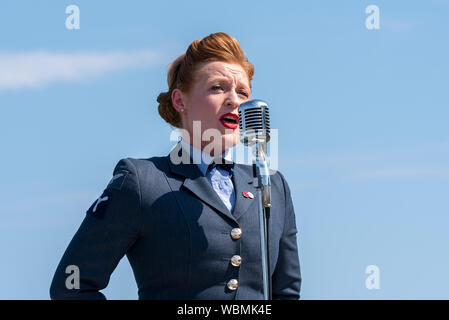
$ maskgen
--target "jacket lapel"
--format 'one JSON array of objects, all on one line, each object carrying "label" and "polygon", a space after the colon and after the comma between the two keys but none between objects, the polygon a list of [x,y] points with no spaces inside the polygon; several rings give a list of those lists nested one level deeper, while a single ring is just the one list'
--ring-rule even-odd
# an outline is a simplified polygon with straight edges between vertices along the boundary
[{"label": "jacket lapel", "polygon": [[[169,154],[168,161],[172,173],[186,177],[182,186],[189,190],[204,202],[217,210],[221,214],[235,221],[251,209],[250,207],[254,205],[258,205],[259,200],[257,190],[253,183],[254,179],[251,173],[252,168],[245,165],[235,163],[234,170],[233,181],[235,193],[235,202],[232,214],[219,197],[205,176],[204,177],[196,164],[192,164],[188,153],[183,151],[182,144],[178,143]],[[252,199],[244,196],[242,191],[250,192],[255,196]]]},{"label": "jacket lapel", "polygon": [[[237,220],[243,215],[251,209],[250,206],[257,205],[258,200],[258,194],[253,182],[254,178],[248,173],[253,169],[247,170],[243,169],[245,165],[235,164],[234,169],[234,174],[233,178],[235,193],[235,204],[233,214],[234,218]],[[252,199],[243,195],[243,191],[251,192],[255,196]],[[257,213],[257,210],[253,210],[253,211]]]},{"label": "jacket lapel", "polygon": [[191,163],[189,154],[183,149],[181,144],[179,142],[173,149],[168,156],[168,162],[171,170],[173,173],[186,177],[182,185],[182,186],[189,190],[201,200],[214,208],[223,215],[235,221],[235,218],[228,209],[219,197],[205,176],[201,172],[196,164]]}]

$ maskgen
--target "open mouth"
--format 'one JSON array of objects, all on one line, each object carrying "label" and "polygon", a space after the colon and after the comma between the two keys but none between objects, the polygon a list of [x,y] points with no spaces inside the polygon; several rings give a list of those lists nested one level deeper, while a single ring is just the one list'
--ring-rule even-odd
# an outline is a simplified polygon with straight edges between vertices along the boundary
[{"label": "open mouth", "polygon": [[239,124],[239,120],[238,115],[231,113],[226,113],[220,117],[220,121],[226,128],[235,129],[237,128]]}]

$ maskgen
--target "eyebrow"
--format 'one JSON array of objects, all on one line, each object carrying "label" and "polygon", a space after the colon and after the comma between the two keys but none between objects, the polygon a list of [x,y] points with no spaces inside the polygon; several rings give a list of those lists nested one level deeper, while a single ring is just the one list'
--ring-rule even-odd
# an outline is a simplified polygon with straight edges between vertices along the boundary
[{"label": "eyebrow", "polygon": [[[214,75],[216,76],[211,76],[208,81],[209,82],[215,81],[218,80],[223,80],[229,82],[230,82],[229,78],[222,76]],[[249,86],[243,82],[239,80],[238,85],[242,86],[250,91],[251,91],[251,86]]]}]

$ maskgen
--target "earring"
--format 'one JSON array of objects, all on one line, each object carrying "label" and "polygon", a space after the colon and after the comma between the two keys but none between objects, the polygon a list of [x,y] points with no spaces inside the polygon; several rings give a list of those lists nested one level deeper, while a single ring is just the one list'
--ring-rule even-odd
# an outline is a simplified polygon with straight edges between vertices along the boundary
[{"label": "earring", "polygon": [[184,112],[184,108],[180,108],[182,109],[179,111]]}]

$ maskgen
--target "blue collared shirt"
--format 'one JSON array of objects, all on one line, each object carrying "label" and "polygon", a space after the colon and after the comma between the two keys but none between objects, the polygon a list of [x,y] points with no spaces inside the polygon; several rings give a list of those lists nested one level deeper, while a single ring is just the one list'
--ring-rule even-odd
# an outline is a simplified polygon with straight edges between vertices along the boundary
[{"label": "blue collared shirt", "polygon": [[[220,198],[232,214],[235,203],[235,197],[234,186],[232,180],[232,178],[226,170],[218,170],[215,166],[210,170],[208,170],[210,164],[215,158],[188,144],[185,141],[181,140],[182,147],[190,151],[190,156],[193,161],[198,167],[202,173],[208,180]],[[221,157],[228,161],[232,161],[232,156],[231,149],[227,149]]]}]

